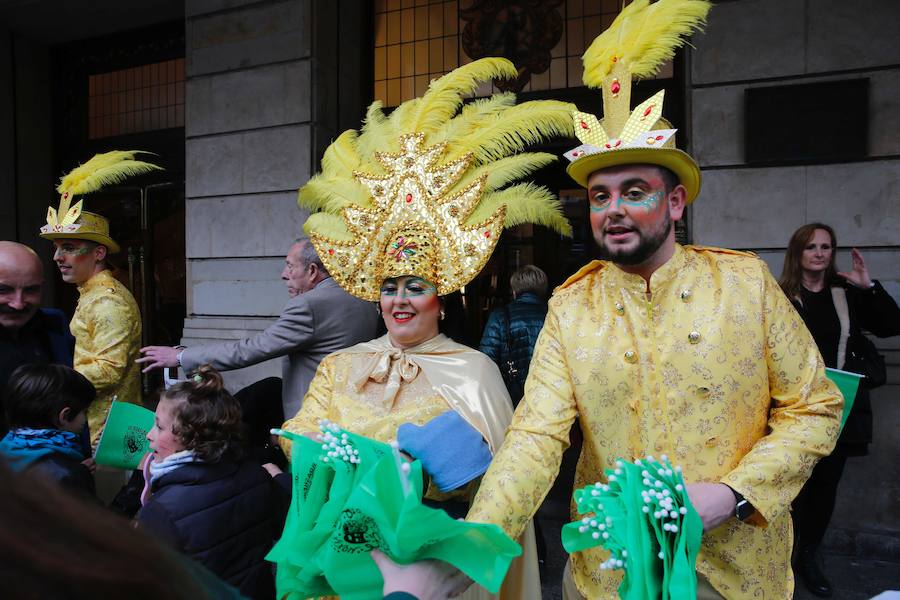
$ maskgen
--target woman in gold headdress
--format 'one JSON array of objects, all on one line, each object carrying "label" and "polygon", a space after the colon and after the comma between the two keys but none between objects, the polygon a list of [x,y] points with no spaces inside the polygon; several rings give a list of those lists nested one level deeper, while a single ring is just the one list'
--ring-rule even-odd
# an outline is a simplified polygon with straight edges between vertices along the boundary
[{"label": "woman in gold headdress", "polygon": [[[320,257],[336,281],[350,293],[367,300],[378,302],[388,332],[385,336],[327,356],[322,362],[299,411],[283,428],[302,434],[319,430],[319,419],[327,419],[350,431],[383,441],[397,440],[400,425],[426,426],[447,413],[477,432],[491,454],[498,449],[512,417],[512,405],[497,367],[489,358],[438,333],[445,296],[470,282],[486,264],[504,227],[532,221],[569,235],[571,230],[551,193],[530,183],[508,184],[555,160],[551,154],[521,152],[526,146],[557,135],[572,135],[571,105],[550,100],[516,104],[513,94],[500,94],[470,103],[460,111],[463,96],[475,90],[481,80],[516,76],[516,68],[504,58],[475,61],[433,82],[424,97],[405,102],[386,118],[377,102],[370,106],[362,132],[346,131],[327,150],[322,161],[322,172],[300,189],[300,204],[313,212],[305,227]],[[504,598],[540,598],[533,529],[529,528],[521,540],[525,554],[513,563],[500,594]],[[467,505],[477,487],[478,477],[448,491],[440,473],[429,473],[432,478],[425,491],[425,500]],[[456,435],[435,434],[428,450],[446,463],[465,452]],[[472,590],[467,597],[488,596],[485,590]]]}]

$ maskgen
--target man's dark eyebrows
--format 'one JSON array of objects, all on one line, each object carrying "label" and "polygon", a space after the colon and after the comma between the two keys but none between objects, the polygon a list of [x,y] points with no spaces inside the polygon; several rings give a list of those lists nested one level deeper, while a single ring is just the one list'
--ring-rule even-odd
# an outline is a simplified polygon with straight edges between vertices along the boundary
[{"label": "man's dark eyebrows", "polygon": [[630,187],[634,185],[644,186],[648,186],[649,182],[644,179],[639,177],[635,177],[627,180],[621,184],[622,189]]},{"label": "man's dark eyebrows", "polygon": [[589,188],[588,193],[592,194],[599,191],[605,191],[609,188],[606,185],[602,184],[595,184]]}]

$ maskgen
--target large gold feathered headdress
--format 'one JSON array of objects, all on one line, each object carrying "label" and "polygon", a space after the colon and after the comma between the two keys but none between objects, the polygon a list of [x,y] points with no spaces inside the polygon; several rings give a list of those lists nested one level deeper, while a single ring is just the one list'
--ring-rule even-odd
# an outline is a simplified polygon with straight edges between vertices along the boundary
[{"label": "large gold feathered headdress", "polygon": [[684,38],[703,25],[711,4],[706,0],[633,0],[619,15],[607,30],[597,37],[583,55],[584,83],[589,87],[601,89],[604,113],[602,121],[591,114],[573,111],[575,134],[583,144],[564,155],[572,162],[566,171],[580,184],[586,187],[589,174],[604,168],[621,164],[649,163],[664,166],[675,172],[687,191],[687,202],[691,202],[700,191],[700,171],[695,161],[675,146],[675,130],[662,116],[664,90],[631,109],[631,79],[653,76],[665,61],[672,58],[676,49],[684,43]]},{"label": "large gold feathered headdress", "polygon": [[553,154],[521,152],[527,146],[555,136],[572,136],[571,104],[554,101],[534,101],[516,105],[513,94],[500,94],[470,103],[460,111],[464,96],[474,91],[480,82],[517,76],[517,69],[506,59],[488,58],[469,63],[432,82],[426,95],[399,105],[390,116],[385,116],[378,101],[369,106],[362,131],[347,130],[330,145],[322,158],[322,171],[299,190],[299,204],[312,212],[304,227],[325,266],[337,282],[353,296],[377,301],[383,279],[414,274],[435,284],[440,295],[451,293],[471,281],[485,266],[504,228],[528,222],[542,224],[568,236],[572,232],[554,196],[547,190],[529,183],[508,184],[554,161]]},{"label": "large gold feathered headdress", "polygon": [[46,239],[83,239],[96,242],[107,246],[111,254],[119,251],[119,245],[110,237],[108,220],[99,215],[82,210],[83,200],[79,201],[73,205],[72,200],[78,195],[84,195],[98,190],[106,185],[118,183],[132,176],[161,169],[159,166],[134,159],[134,155],[145,152],[137,151],[112,151],[96,155],[61,178],[57,190],[61,196],[58,210],[50,206],[47,213],[47,224],[41,227],[40,236]]}]

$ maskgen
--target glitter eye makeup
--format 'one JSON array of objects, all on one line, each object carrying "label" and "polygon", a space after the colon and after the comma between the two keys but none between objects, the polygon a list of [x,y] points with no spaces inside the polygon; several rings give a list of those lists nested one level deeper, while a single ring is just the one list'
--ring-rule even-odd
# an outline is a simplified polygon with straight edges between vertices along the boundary
[{"label": "glitter eye makeup", "polygon": [[382,295],[391,297],[400,295],[408,298],[433,294],[437,293],[436,287],[425,280],[417,277],[409,277],[403,281],[402,286],[398,286],[396,280],[390,280],[383,284],[380,291]]}]

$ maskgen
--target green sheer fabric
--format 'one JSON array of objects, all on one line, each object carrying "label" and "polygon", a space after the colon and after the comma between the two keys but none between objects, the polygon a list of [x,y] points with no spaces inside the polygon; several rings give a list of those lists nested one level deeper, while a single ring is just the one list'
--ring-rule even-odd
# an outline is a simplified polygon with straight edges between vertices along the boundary
[{"label": "green sheer fabric", "polygon": [[702,521],[689,501],[680,468],[671,466],[665,456],[659,461],[649,457],[630,463],[618,460],[616,469],[606,471],[608,484],[599,483],[577,490],[574,495],[579,513],[585,515],[581,520],[565,525],[562,531],[563,546],[570,553],[601,545],[610,551],[610,558],[600,565],[602,569],[624,569],[624,577],[618,589],[619,596],[624,600],[664,600],[696,597],[697,584],[695,566],[702,533]]},{"label": "green sheer fabric", "polygon": [[492,593],[498,592],[511,561],[521,553],[521,548],[495,525],[469,523],[452,519],[443,511],[422,505],[423,478],[420,462],[405,463],[389,445],[326,425],[323,434],[326,438],[317,442],[303,436],[282,432],[292,438],[292,500],[282,537],[266,558],[277,564],[277,597],[293,599],[337,595],[346,600],[382,599],[383,580],[369,552],[377,547],[396,562],[405,564],[424,559],[439,559],[454,565]]}]

